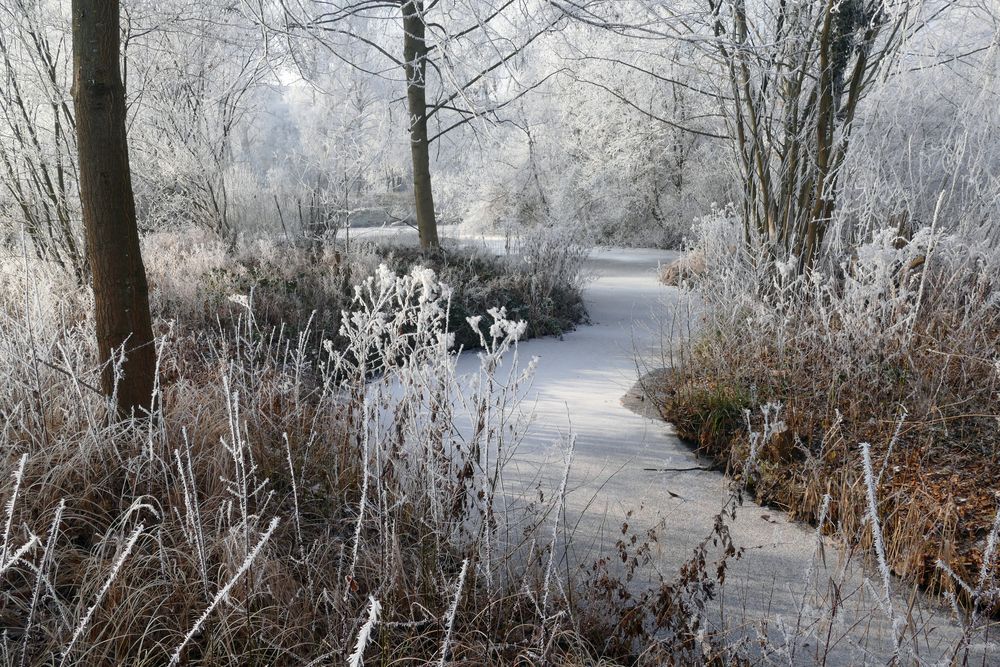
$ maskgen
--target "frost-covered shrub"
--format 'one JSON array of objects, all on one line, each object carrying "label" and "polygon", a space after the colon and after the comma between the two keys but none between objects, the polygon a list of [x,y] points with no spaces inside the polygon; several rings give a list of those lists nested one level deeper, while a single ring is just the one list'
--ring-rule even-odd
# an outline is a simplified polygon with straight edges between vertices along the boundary
[{"label": "frost-covered shrub", "polygon": [[422,263],[434,269],[453,290],[450,328],[456,335],[458,345],[468,348],[479,347],[479,336],[467,323],[467,318],[475,316],[498,304],[502,305],[510,316],[527,322],[526,337],[559,335],[572,329],[587,316],[582,298],[584,262],[590,251],[578,232],[568,228],[543,228],[515,235],[508,243],[505,256],[497,257],[475,249],[443,249],[436,253],[425,256],[414,248],[389,245],[387,260],[396,270],[406,270],[415,263]]},{"label": "frost-covered shrub", "polygon": [[[856,493],[857,453],[850,443],[869,442],[886,469],[883,482],[892,501],[886,532],[893,569],[933,587],[954,585],[932,565],[940,555],[964,577],[977,570],[982,546],[977,536],[987,529],[996,511],[991,489],[1000,481],[1000,435],[993,415],[1000,414],[1000,378],[995,370],[1000,329],[1000,249],[960,236],[943,226],[926,226],[903,238],[896,229],[878,230],[853,250],[828,263],[836,268],[800,276],[793,268],[771,259],[764,244],[745,245],[733,218],[723,215],[701,221],[702,236],[693,247],[704,256],[705,270],[686,278],[706,307],[696,337],[674,355],[678,362],[661,397],[666,415],[683,433],[723,460],[744,453],[742,410],[769,400],[783,403],[790,436],[762,454],[762,473],[756,489],[761,497],[790,508],[794,514],[815,520],[819,499],[838,478],[831,515],[849,536],[867,540],[854,510],[865,499]],[[946,465],[969,472],[940,487],[922,481]]]},{"label": "frost-covered shrub", "polygon": [[270,239],[247,241],[232,249],[209,233],[194,230],[183,234],[151,234],[144,242],[154,315],[163,320],[173,320],[180,331],[231,331],[245,312],[231,297],[245,298],[253,311],[253,326],[266,331],[283,329],[293,339],[308,327],[313,348],[326,336],[340,349],[345,343],[339,334],[342,312],[350,306],[355,286],[376,274],[379,264],[385,262],[395,272],[408,273],[416,267],[433,268],[454,291],[448,325],[462,347],[479,347],[480,340],[465,319],[497,306],[506,308],[511,316],[529,322],[526,337],[564,333],[585,317],[581,293],[581,271],[586,252],[581,244],[554,235],[523,246],[532,255],[513,254],[501,258],[474,247],[450,247],[428,254],[412,246],[364,243],[298,246]]},{"label": "frost-covered shrub", "polygon": [[350,302],[353,283],[371,273],[377,265],[377,258],[363,249],[346,258],[332,246],[311,250],[270,240],[252,240],[230,251],[223,242],[195,234],[196,241],[183,241],[184,236],[157,235],[146,240],[146,256],[151,258],[148,269],[151,291],[151,305],[155,316],[176,321],[181,329],[189,331],[230,331],[245,311],[232,301],[233,295],[245,298],[251,306],[255,326],[263,330],[284,329],[293,339],[308,327],[312,332],[313,346],[324,335],[336,338],[342,312]]},{"label": "frost-covered shrub", "polygon": [[817,272],[799,277],[792,267],[770,259],[763,244],[747,251],[739,239],[737,227],[732,218],[719,215],[702,223],[703,235],[694,249],[704,257],[705,271],[693,282],[711,306],[710,326],[737,330],[739,340],[771,340],[780,346],[795,339],[795,344],[813,346],[829,361],[844,364],[842,370],[856,376],[870,369],[863,361],[913,360],[914,348],[921,336],[949,334],[947,346],[956,354],[975,355],[990,349],[988,334],[996,330],[1000,295],[999,251],[929,227],[918,230],[909,238],[902,238],[892,229],[881,230],[837,262],[836,272]]},{"label": "frost-covered shrub", "polygon": [[[514,354],[525,327],[493,309],[490,324],[475,324],[485,350],[480,372],[465,380],[456,379],[447,325],[448,290],[428,268],[398,276],[382,266],[354,290],[339,334],[347,345],[341,351],[328,344],[313,356],[295,339],[254,328],[247,301],[237,300],[246,317],[228,339],[220,333],[158,339],[158,354],[162,400],[155,421],[109,424],[106,403],[94,387],[92,330],[73,313],[51,308],[48,277],[4,282],[0,315],[0,414],[0,497],[5,507],[0,538],[4,664],[63,662],[67,664],[178,664],[343,662],[358,646],[370,661],[437,658],[446,632],[456,659],[484,654],[473,646],[488,628],[503,637],[512,618],[517,627],[557,627],[553,620],[536,615],[531,600],[551,597],[538,568],[528,563],[511,576],[511,548],[498,539],[510,519],[526,537],[545,515],[537,504],[510,515],[495,502],[504,468],[496,465],[505,438],[517,438],[520,427],[511,418],[531,370],[499,361]],[[538,643],[530,631],[489,659],[503,665]],[[380,606],[375,642],[356,641],[368,607]],[[480,425],[471,438],[458,434],[462,423]],[[548,613],[565,603],[553,590]],[[13,307],[27,295],[29,311]],[[199,361],[179,364],[178,355]]]}]

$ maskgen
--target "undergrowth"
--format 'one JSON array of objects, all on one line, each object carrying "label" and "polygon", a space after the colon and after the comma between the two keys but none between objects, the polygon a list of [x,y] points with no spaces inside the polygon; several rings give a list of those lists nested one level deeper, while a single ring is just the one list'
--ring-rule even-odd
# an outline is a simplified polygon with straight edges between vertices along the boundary
[{"label": "undergrowth", "polygon": [[362,241],[304,245],[269,239],[248,240],[234,250],[216,238],[191,230],[181,233],[151,235],[144,240],[144,254],[147,260],[154,317],[171,321],[185,333],[229,333],[245,302],[251,306],[256,323],[264,329],[276,328],[292,339],[308,330],[307,350],[316,349],[323,339],[342,349],[346,342],[340,337],[341,315],[351,304],[354,286],[373,275],[381,263],[402,274],[418,266],[434,269],[441,280],[452,287],[448,326],[455,335],[457,345],[466,349],[479,348],[481,339],[465,320],[495,307],[504,307],[510,317],[528,322],[524,338],[566,333],[586,318],[582,295],[582,266],[588,250],[562,235],[535,235],[519,240],[507,253],[497,257],[473,245],[450,244],[430,251],[399,243]]},{"label": "undergrowth", "polygon": [[[660,576],[658,585],[640,593],[616,564],[620,558],[634,568],[648,565],[652,535],[633,537],[625,526],[621,543],[589,570],[563,566],[568,531],[561,519],[572,462],[573,438],[561,443],[565,462],[557,491],[510,495],[504,483],[508,463],[525,425],[515,414],[535,365],[517,363],[517,343],[528,327],[498,307],[465,323],[478,337],[480,368],[469,377],[455,377],[455,337],[448,329],[453,292],[430,268],[418,267],[399,275],[383,264],[359,282],[338,329],[339,345],[325,335],[314,350],[309,324],[290,337],[287,329],[267,326],[249,298],[230,301],[235,309],[227,329],[190,330],[160,319],[156,411],[150,416],[116,421],[112,404],[95,389],[97,376],[88,293],[28,262],[7,265],[0,315],[0,361],[8,371],[0,379],[0,495],[3,505],[0,539],[0,665],[70,664],[191,665],[240,664],[292,665],[428,663],[441,664],[732,664],[739,652],[715,646],[704,610],[716,591],[714,557],[705,547],[676,579]],[[728,540],[721,522],[705,541]],[[726,546],[718,556],[720,573],[735,549]]]},{"label": "undergrowth", "polygon": [[[760,624],[718,616],[731,566],[743,553],[729,533],[747,486],[765,478],[768,449],[787,436],[775,410],[765,410],[763,430],[743,411],[749,446],[730,493],[688,561],[676,572],[662,572],[658,558],[659,529],[634,527],[627,512],[613,541],[586,563],[568,562],[573,530],[565,515],[573,467],[574,437],[553,443],[564,455],[553,486],[541,482],[517,493],[524,479],[545,479],[510,463],[529,423],[519,411],[536,363],[518,363],[518,342],[529,326],[496,306],[465,321],[478,340],[478,371],[457,377],[452,290],[433,270],[419,265],[402,274],[380,264],[356,283],[336,334],[270,326],[248,295],[232,294],[230,319],[201,330],[159,318],[157,408],[151,416],[112,421],[113,404],[97,392],[90,296],[62,274],[49,274],[27,259],[5,264],[0,312],[0,437],[0,621],[0,665],[103,664],[158,665],[268,664],[703,665],[795,664],[796,655],[832,656],[859,621],[881,615],[893,629],[890,661],[900,665],[922,641],[919,628],[878,591],[889,587],[887,566],[864,617],[845,616],[839,597],[828,608],[804,595],[797,618]],[[941,566],[970,603],[954,655],[966,653],[995,599],[999,521],[987,535],[982,568],[968,578]],[[889,520],[867,449],[862,448],[868,534],[877,545]],[[711,405],[721,424],[729,420],[744,398],[725,393]],[[820,529],[833,511],[829,493],[821,501]]]},{"label": "undergrowth", "polygon": [[930,227],[906,234],[894,229],[881,232],[830,268],[800,278],[779,262],[769,260],[765,249],[752,253],[732,247],[731,221],[710,221],[697,250],[700,270],[684,277],[705,303],[705,315],[694,337],[675,349],[667,371],[649,388],[664,417],[676,425],[680,434],[729,469],[744,459],[749,448],[744,410],[768,402],[781,403],[788,431],[761,451],[760,476],[751,482],[758,500],[785,508],[795,517],[818,522],[825,496],[831,496],[827,525],[849,540],[871,548],[873,540],[864,526],[866,498],[857,443],[867,442],[880,465],[879,510],[883,514],[887,557],[892,571],[935,592],[964,594],[939,562],[966,578],[980,571],[1000,495],[1000,372],[996,343],[1000,336],[1000,253]]}]

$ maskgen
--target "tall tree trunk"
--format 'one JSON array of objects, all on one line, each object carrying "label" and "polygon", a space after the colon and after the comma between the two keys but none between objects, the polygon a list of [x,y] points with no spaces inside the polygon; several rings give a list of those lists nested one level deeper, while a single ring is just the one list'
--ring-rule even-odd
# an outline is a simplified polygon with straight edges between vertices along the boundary
[{"label": "tall tree trunk", "polygon": [[426,27],[424,21],[422,0],[403,0],[404,56],[407,85],[407,97],[410,126],[411,152],[416,216],[421,248],[430,248],[439,246],[431,179],[427,124],[426,83],[427,46],[425,41]]},{"label": "tall tree trunk", "polygon": [[[119,414],[123,416],[150,410],[155,372],[155,352],[151,327],[146,277],[140,251],[125,129],[126,111],[119,61],[120,39],[120,9],[118,0],[72,0],[73,60],[73,92],[78,140],[80,193],[95,303],[98,350],[103,369],[101,386],[107,395],[116,397]],[[114,358],[123,354],[122,377],[116,379]]]}]

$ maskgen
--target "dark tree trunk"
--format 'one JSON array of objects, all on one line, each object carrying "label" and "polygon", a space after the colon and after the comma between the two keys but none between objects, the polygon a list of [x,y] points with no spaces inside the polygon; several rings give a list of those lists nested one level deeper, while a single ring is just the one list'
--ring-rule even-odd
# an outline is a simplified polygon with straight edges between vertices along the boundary
[{"label": "dark tree trunk", "polygon": [[439,245],[431,180],[427,123],[426,80],[427,47],[425,39],[426,29],[423,16],[423,0],[403,0],[404,56],[407,85],[407,98],[410,121],[410,131],[415,207],[421,248],[431,248]]},{"label": "dark tree trunk", "polygon": [[[140,251],[125,129],[126,111],[119,61],[120,39],[120,9],[118,0],[72,0],[73,64],[73,92],[78,140],[80,189],[89,263],[92,273],[99,358],[103,366],[102,387],[108,396],[116,396],[119,413],[123,416],[150,410],[155,372],[155,353],[151,328],[146,277]],[[121,376],[116,383],[114,358],[123,354]]]}]

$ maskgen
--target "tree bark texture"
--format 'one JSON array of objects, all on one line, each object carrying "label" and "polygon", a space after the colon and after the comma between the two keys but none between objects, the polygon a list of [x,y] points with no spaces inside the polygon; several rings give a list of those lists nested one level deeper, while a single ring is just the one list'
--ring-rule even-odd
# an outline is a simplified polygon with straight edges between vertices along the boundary
[{"label": "tree bark texture", "polygon": [[426,69],[428,50],[425,39],[426,31],[423,13],[424,9],[422,0],[403,0],[402,7],[404,35],[404,58],[407,86],[407,99],[410,124],[411,153],[416,217],[421,247],[426,249],[439,246],[431,179],[427,122],[426,83]]},{"label": "tree bark texture", "polygon": [[120,67],[120,8],[118,0],[72,0],[73,66],[73,94],[78,140],[80,188],[83,218],[95,303],[95,319],[99,358],[102,364],[102,389],[110,397],[115,397],[120,416],[147,411],[151,408],[155,369],[155,350],[151,327],[146,276],[140,250],[125,128],[126,110]]}]

